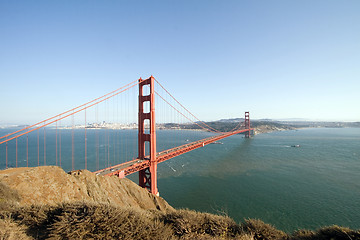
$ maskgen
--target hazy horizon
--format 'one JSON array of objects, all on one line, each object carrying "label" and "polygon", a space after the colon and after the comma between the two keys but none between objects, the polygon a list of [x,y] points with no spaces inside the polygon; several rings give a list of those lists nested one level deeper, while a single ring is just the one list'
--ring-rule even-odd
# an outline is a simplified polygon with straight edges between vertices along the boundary
[{"label": "hazy horizon", "polygon": [[[346,122],[350,123],[355,122],[360,122],[360,120],[327,120],[315,119],[295,118],[286,118],[280,119],[266,118],[262,118],[260,119],[251,119],[251,121],[270,121],[289,122],[338,122],[342,122],[346,123]],[[0,127],[12,127],[25,126],[29,126],[41,121],[40,119],[39,121],[30,123],[21,122],[17,123],[16,122],[10,123],[2,123],[1,122]],[[224,119],[224,118],[213,120],[205,121],[208,122],[212,122],[224,120],[239,119],[244,118],[242,117],[234,117],[236,118],[232,118]],[[62,126],[70,126],[70,124],[65,124]],[[88,122],[88,124],[94,123],[96,122]],[[133,123],[137,124],[137,121]],[[55,125],[51,125],[52,128]],[[113,122],[109,122],[107,123],[111,123]],[[101,122],[103,121],[98,121]]]}]

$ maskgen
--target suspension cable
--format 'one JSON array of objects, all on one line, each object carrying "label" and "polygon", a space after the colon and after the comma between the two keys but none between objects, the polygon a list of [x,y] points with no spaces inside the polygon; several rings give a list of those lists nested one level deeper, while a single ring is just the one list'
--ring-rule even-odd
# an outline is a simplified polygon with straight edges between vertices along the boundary
[{"label": "suspension cable", "polygon": [[[131,86],[128,84],[125,86],[129,86],[121,91],[109,96],[90,105],[82,108],[76,111],[73,110],[80,108],[79,107],[72,109],[73,112],[66,115],[62,117],[56,119],[47,123],[45,123],[47,120],[40,122],[45,124],[27,131],[18,135],[5,140],[1,142],[0,141],[0,145],[11,140],[19,137],[31,132],[49,125],[62,119],[66,118],[84,110],[87,108],[91,107],[100,103],[123,92],[132,88],[139,84],[139,81]],[[13,133],[9,134],[8,135],[8,136],[20,131],[22,130],[19,130]],[[56,115],[58,116],[64,114],[63,112],[62,114]],[[24,128],[24,129],[28,129],[31,127],[26,127],[28,128]],[[53,117],[49,119],[53,119],[56,117]],[[67,112],[72,111],[70,110],[66,112],[69,113]],[[37,124],[33,125],[31,126],[37,126],[35,125]]]},{"label": "suspension cable", "polygon": [[177,109],[170,103],[166,100],[158,93],[155,91],[156,94],[164,101],[176,111],[183,116],[193,123],[199,126],[200,128],[211,131],[211,132],[220,133],[220,132],[216,130],[214,131],[204,127],[205,126],[202,126],[199,124],[195,122],[186,116],[181,112]]},{"label": "suspension cable", "polygon": [[[30,126],[28,126],[24,128],[0,137],[0,139],[8,137],[15,134],[26,130],[39,125],[53,119],[58,117],[62,115],[70,112],[87,105],[91,103],[101,99],[118,91],[133,84],[139,80],[136,80],[132,82],[113,91],[95,99],[79,106],[57,115],[42,121],[34,124]],[[4,141],[0,143],[0,144],[4,143]],[[134,85],[135,87],[138,83]],[[129,89],[128,87],[126,90]],[[108,99],[107,97],[106,99]],[[90,107],[89,105],[88,107]],[[45,124],[44,126],[46,126]],[[13,139],[12,137],[11,139]]]},{"label": "suspension cable", "polygon": [[[193,114],[177,100],[173,95],[162,86],[160,82],[155,79],[156,82],[158,83],[160,87],[164,89],[166,93],[170,95],[181,107],[197,120],[203,124],[210,129],[214,130],[211,132],[221,133],[221,131],[219,131],[211,127],[204,122],[202,121]],[[186,117],[188,119],[192,122],[195,122],[193,121]],[[198,125],[200,124],[195,123]],[[205,128],[203,127],[202,127],[203,129]],[[168,104],[170,105],[169,102]]]}]

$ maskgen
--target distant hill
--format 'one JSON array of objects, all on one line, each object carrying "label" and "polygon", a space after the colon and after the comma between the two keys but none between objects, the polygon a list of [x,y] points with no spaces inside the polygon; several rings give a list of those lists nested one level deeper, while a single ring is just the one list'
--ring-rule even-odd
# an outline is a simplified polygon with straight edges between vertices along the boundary
[{"label": "distant hill", "polygon": [[[205,122],[206,126],[202,122],[197,122],[197,124],[176,124],[172,123],[162,124],[161,127],[165,129],[194,129],[203,130],[202,126],[207,129],[210,127],[211,129],[215,129],[222,132],[226,132],[231,131],[237,127],[239,127],[239,123],[243,123],[245,119],[241,118],[234,118],[232,119],[222,119],[217,121]],[[295,129],[300,127],[304,127],[303,125],[299,126],[288,123],[277,122],[275,121],[255,120],[251,120],[251,127],[255,129],[255,134],[274,131],[290,130]]]},{"label": "distant hill", "polygon": [[244,118],[233,118],[229,119],[222,119],[214,122],[222,122],[226,123],[231,122],[243,122],[244,120]]}]

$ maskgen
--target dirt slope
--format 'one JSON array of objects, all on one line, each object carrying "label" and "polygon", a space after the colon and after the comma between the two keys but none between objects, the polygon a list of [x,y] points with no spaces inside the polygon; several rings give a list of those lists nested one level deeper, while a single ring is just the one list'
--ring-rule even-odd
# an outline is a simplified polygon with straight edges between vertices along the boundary
[{"label": "dirt slope", "polygon": [[143,209],[156,209],[164,211],[172,208],[164,199],[154,196],[131,181],[127,179],[120,179],[116,177],[106,177],[98,176],[86,170],[80,170],[69,174],[64,172],[60,167],[52,166],[42,166],[44,167],[8,169],[0,171],[0,181],[5,188],[8,187],[13,191],[19,195],[18,204],[24,206],[34,204],[44,204],[55,205],[59,203],[81,201],[92,203],[103,203],[126,207],[137,207]]}]

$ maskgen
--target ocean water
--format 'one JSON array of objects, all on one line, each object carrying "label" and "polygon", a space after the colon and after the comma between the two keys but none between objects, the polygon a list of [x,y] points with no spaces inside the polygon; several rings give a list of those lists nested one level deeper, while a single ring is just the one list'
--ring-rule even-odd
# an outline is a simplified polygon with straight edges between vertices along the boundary
[{"label": "ocean water", "polygon": [[[356,229],[360,229],[360,129],[354,128],[318,128],[260,134],[246,140],[241,134],[221,140],[222,144],[211,144],[162,163],[158,165],[158,186],[160,195],[176,208],[187,208],[206,212],[226,214],[239,223],[247,218],[257,218],[273,225],[282,230],[290,232],[303,228],[312,229],[335,224]],[[87,130],[87,168],[91,171],[137,157],[137,130]],[[46,146],[44,152],[44,131],[36,132],[29,136],[28,157],[26,157],[26,137],[18,141],[18,166],[37,166],[39,160],[39,165],[56,165],[55,142],[55,129],[46,129]],[[74,130],[74,147],[72,147],[72,130],[61,130],[62,151],[62,166],[66,171],[84,168],[84,130]],[[157,147],[159,151],[181,144],[210,136],[210,133],[194,131],[171,131],[162,130],[157,132]],[[8,144],[8,167],[15,167],[15,142]],[[0,169],[5,168],[5,144],[0,149]],[[0,129],[1,137],[12,129]],[[137,182],[137,173],[128,177]],[[72,165],[72,148],[74,148],[74,165]],[[299,143],[300,147],[290,147]],[[59,165],[59,147],[57,161]],[[59,146],[59,130],[57,142]],[[39,133],[39,146],[37,143]]]}]

